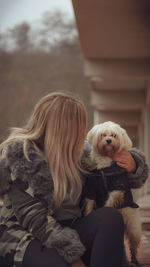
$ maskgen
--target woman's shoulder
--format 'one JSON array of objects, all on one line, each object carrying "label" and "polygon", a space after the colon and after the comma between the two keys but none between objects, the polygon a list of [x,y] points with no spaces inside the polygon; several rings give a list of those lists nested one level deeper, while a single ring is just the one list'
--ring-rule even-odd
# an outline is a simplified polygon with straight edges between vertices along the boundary
[{"label": "woman's shoulder", "polygon": [[39,151],[35,149],[34,145],[33,145],[30,141],[26,147],[26,153],[25,155],[24,145],[24,141],[22,140],[16,140],[10,143],[4,148],[3,155],[5,157],[9,160],[18,160],[25,159],[29,161],[38,160],[43,161],[44,159],[44,155],[43,157],[41,152],[40,154]]},{"label": "woman's shoulder", "polygon": [[9,168],[10,172],[14,174],[16,176],[22,175],[25,176],[34,175],[32,174],[38,171],[36,169],[45,171],[48,167],[46,162],[44,158],[44,156],[37,151],[32,144],[33,143],[29,143],[26,148],[26,152],[25,154],[24,147],[24,142],[20,140],[15,140],[7,145],[6,149],[5,149],[3,158],[5,161],[5,165]]},{"label": "woman's shoulder", "polygon": [[11,157],[13,158],[21,156],[23,153],[23,141],[19,140],[14,140],[16,141],[12,141],[12,142],[7,144],[4,148],[2,152],[2,155],[6,158],[11,158]]}]

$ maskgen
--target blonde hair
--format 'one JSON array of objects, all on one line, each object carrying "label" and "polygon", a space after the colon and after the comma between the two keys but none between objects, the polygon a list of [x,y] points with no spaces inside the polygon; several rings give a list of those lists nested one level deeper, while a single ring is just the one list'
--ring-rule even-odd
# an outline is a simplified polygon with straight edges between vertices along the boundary
[{"label": "blonde hair", "polygon": [[2,150],[7,144],[19,139],[24,141],[24,153],[28,159],[27,150],[28,145],[31,141],[35,148],[39,152],[43,152],[49,165],[54,185],[54,199],[56,207],[59,207],[69,191],[71,199],[75,193],[77,199],[81,193],[82,187],[82,183],[80,177],[80,173],[81,169],[80,164],[80,159],[83,149],[86,132],[87,114],[84,104],[73,97],[63,93],[52,93],[42,98],[36,105],[32,115],[25,127],[21,128],[14,128],[13,131],[6,141],[2,143],[0,149]]}]

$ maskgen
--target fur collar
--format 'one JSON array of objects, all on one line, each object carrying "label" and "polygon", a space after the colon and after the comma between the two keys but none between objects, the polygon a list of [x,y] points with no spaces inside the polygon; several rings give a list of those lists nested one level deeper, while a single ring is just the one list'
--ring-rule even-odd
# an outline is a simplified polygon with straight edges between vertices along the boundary
[{"label": "fur collar", "polygon": [[27,160],[23,152],[23,142],[19,141],[15,141],[7,146],[4,157],[0,159],[0,196],[7,192],[13,182],[18,184],[18,186],[22,187],[27,192],[43,201],[49,208],[52,208],[53,198],[53,182],[48,165],[44,158],[36,151],[32,145],[28,148],[28,156],[31,161]]}]

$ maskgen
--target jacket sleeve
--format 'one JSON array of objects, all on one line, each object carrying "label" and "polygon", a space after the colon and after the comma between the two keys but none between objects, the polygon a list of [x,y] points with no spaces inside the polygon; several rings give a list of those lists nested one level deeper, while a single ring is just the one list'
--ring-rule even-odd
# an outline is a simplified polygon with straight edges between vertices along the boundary
[{"label": "jacket sleeve", "polygon": [[133,173],[128,173],[129,181],[132,189],[133,188],[139,188],[144,184],[148,177],[149,170],[148,169],[148,165],[146,163],[144,154],[139,150],[135,148],[131,149],[129,151],[134,159],[137,167],[135,172]]},{"label": "jacket sleeve", "polygon": [[27,229],[31,233],[32,233],[34,237],[38,239],[45,245],[50,248],[55,248],[60,255],[63,256],[66,262],[71,263],[75,261],[80,258],[83,254],[85,250],[84,246],[81,242],[78,233],[74,230],[68,227],[62,227],[52,216],[48,215],[48,211],[46,207],[38,200],[19,188],[16,184],[13,184],[9,193],[9,197],[12,203],[12,206],[17,219],[23,228]]},{"label": "jacket sleeve", "polygon": [[3,198],[4,194],[7,193],[10,188],[11,180],[11,176],[10,171],[6,163],[6,159],[4,158],[0,158],[0,198]]}]

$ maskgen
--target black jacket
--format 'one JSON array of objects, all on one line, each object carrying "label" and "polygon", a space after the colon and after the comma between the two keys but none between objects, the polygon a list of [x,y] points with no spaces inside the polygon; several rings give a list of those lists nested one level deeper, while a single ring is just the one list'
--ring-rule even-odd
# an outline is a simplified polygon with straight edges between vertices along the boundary
[{"label": "black jacket", "polygon": [[124,202],[120,205],[117,206],[117,208],[122,208],[127,207],[138,208],[138,206],[133,200],[133,198],[131,190],[131,184],[129,183],[129,179],[128,174],[125,169],[124,169],[120,167],[115,163],[109,167],[103,168],[100,170],[95,169],[88,175],[84,189],[84,197],[95,200],[97,209],[98,208],[104,206],[105,203],[109,195],[109,193],[115,190],[119,190],[124,192]]}]

